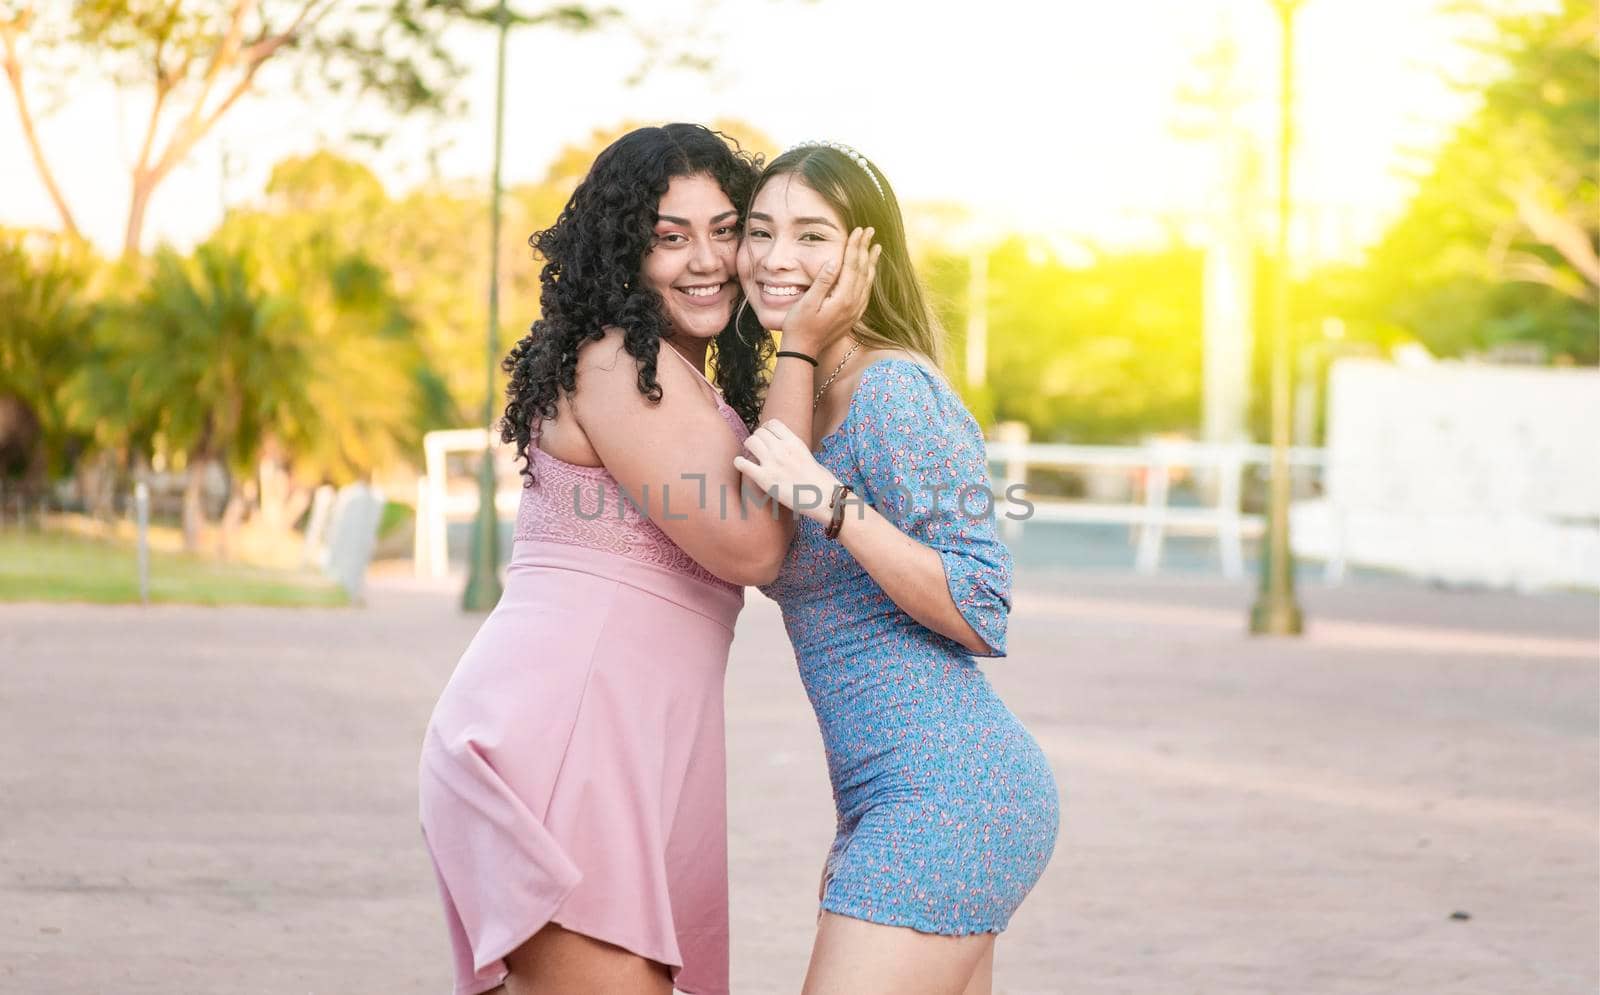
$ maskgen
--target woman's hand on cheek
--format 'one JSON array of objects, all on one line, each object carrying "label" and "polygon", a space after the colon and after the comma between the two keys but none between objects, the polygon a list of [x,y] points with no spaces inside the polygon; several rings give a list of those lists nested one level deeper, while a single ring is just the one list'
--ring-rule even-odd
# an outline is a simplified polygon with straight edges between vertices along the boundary
[{"label": "woman's hand on cheek", "polygon": [[825,522],[830,516],[827,504],[838,481],[830,471],[818,463],[809,448],[781,421],[773,419],[760,426],[745,442],[746,456],[735,456],[734,465],[757,490],[774,497],[785,507],[801,515]]},{"label": "woman's hand on cheek", "polygon": [[874,229],[853,229],[847,240],[842,267],[829,262],[787,314],[782,329],[784,347],[815,356],[846,334],[859,322],[867,307],[881,247],[871,245]]}]

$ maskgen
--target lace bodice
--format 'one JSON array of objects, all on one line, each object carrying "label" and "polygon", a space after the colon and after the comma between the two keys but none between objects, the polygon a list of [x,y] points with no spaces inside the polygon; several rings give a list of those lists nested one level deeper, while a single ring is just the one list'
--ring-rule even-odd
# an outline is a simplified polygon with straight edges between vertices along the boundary
[{"label": "lace bodice", "polygon": [[[606,468],[570,464],[543,451],[538,445],[539,425],[534,423],[529,449],[533,482],[522,491],[513,539],[518,542],[552,542],[587,547],[662,567],[729,590],[742,590],[709,572],[679,547],[632,502]],[[749,433],[740,416],[720,399],[717,408],[741,444]],[[671,349],[663,343],[663,352]]]}]

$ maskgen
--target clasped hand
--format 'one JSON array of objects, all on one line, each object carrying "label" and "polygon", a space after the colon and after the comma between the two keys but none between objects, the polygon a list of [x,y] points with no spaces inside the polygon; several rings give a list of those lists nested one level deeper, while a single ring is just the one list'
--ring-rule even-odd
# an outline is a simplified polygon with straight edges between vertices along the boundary
[{"label": "clasped hand", "polygon": [[756,487],[793,512],[823,522],[831,518],[828,503],[839,481],[833,473],[819,463],[806,444],[778,419],[772,419],[760,426],[744,443],[749,456],[735,456],[733,465]]}]

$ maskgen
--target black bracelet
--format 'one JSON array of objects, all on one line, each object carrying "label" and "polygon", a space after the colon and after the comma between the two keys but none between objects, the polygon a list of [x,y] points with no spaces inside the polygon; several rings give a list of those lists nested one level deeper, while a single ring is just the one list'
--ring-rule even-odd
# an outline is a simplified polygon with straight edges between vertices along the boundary
[{"label": "black bracelet", "polygon": [[809,363],[814,367],[818,367],[818,360],[808,355],[794,351],[779,351],[775,355],[780,358],[785,357],[792,357],[804,360]]}]

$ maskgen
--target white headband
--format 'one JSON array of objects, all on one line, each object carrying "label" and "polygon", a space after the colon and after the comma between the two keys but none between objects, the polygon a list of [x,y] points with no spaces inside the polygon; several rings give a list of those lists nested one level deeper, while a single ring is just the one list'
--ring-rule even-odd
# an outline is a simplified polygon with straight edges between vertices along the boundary
[{"label": "white headband", "polygon": [[803,141],[792,146],[784,153],[810,148],[829,148],[839,152],[856,164],[865,172],[881,196],[884,196],[883,188],[875,172],[864,155],[848,145],[831,141]]}]

